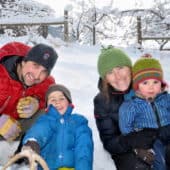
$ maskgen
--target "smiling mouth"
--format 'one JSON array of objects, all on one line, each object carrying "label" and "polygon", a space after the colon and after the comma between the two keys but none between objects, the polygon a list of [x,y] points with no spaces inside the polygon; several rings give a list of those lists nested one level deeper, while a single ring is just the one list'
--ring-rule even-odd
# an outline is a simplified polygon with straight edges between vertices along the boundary
[{"label": "smiling mouth", "polygon": [[153,92],[148,92],[148,94],[153,95],[155,93]]},{"label": "smiling mouth", "polygon": [[34,82],[34,78],[29,72],[27,76],[29,81]]}]

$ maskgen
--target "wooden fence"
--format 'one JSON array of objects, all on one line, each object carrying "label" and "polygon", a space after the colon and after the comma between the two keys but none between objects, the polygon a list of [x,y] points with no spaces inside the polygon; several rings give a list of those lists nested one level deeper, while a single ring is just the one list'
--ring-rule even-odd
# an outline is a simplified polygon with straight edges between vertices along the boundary
[{"label": "wooden fence", "polygon": [[156,37],[152,36],[153,37],[149,36],[151,37],[147,36],[149,37],[145,36],[143,36],[142,33],[142,23],[141,25],[142,21],[141,23],[141,17],[137,17],[137,38],[138,42],[142,47],[142,41],[148,40],[152,40],[156,41],[161,40],[162,43],[161,44],[159,49],[162,50],[170,50],[170,49],[165,49],[164,47],[166,43],[167,45],[168,41],[170,41],[170,37],[162,37],[164,36],[160,37]]},{"label": "wooden fence", "polygon": [[68,41],[69,39],[68,18],[68,11],[65,10],[64,13],[64,20],[62,21],[55,21],[57,22],[53,21],[37,22],[36,21],[31,23],[32,22],[28,23],[30,22],[15,23],[11,22],[13,23],[8,22],[10,23],[0,23],[0,28],[2,29],[3,27],[7,27],[12,29],[21,26],[41,26],[42,28],[42,33],[43,37],[47,37],[48,33],[48,26],[51,25],[63,25],[64,27],[64,41]]}]

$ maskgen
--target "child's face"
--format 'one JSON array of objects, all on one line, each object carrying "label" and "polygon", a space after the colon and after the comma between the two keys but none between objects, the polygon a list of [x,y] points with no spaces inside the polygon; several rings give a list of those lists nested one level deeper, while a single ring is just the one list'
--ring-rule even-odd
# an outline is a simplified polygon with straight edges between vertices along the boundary
[{"label": "child's face", "polygon": [[152,98],[157,97],[155,96],[161,92],[161,82],[159,80],[153,79],[148,79],[146,80],[145,80],[140,83],[139,83],[138,87],[138,91],[144,98],[149,99],[147,98]]},{"label": "child's face", "polygon": [[69,104],[69,102],[62,92],[60,91],[55,91],[51,93],[50,94],[48,97],[47,105],[51,104],[57,109],[60,114],[64,114]]},{"label": "child's face", "polygon": [[111,86],[117,90],[122,91],[124,91],[128,89],[130,85],[131,81],[131,69],[129,67],[125,66],[121,67],[118,67],[114,68],[109,72],[106,74],[106,80]]}]

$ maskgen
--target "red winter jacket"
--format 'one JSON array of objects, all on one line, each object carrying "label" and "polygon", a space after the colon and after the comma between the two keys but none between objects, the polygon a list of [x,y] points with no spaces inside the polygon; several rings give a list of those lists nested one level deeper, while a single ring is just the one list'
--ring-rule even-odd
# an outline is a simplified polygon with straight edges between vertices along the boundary
[{"label": "red winter jacket", "polygon": [[[31,87],[25,88],[22,83],[18,81],[11,78],[8,72],[5,67],[1,64],[0,65],[0,114],[5,114],[9,115],[14,118],[17,119],[19,118],[16,108],[18,101],[21,97],[31,96],[36,97],[39,99],[40,103],[40,108],[46,107],[45,106],[45,93],[48,87],[55,82],[54,78],[50,76],[45,80],[41,83],[33,86]],[[5,57],[19,56],[23,57],[27,54],[30,49],[30,47],[24,44],[17,42],[13,42],[7,44],[0,49],[0,59],[4,58]]]}]

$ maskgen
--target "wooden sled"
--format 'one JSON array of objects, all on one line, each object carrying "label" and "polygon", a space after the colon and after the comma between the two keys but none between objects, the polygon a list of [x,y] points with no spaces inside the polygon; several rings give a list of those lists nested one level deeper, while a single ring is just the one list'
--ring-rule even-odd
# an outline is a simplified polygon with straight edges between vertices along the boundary
[{"label": "wooden sled", "polygon": [[35,151],[29,150],[23,150],[23,151],[15,155],[3,166],[2,170],[5,170],[19,159],[23,158],[27,158],[29,162],[29,166],[30,170],[36,170],[37,164],[39,164],[43,169],[44,170],[49,170],[49,169],[46,163],[42,157],[34,152]]}]

